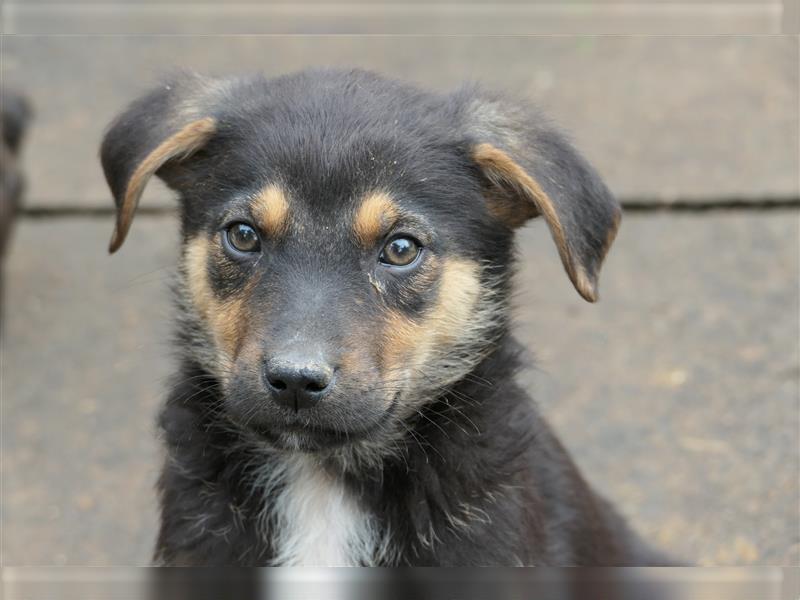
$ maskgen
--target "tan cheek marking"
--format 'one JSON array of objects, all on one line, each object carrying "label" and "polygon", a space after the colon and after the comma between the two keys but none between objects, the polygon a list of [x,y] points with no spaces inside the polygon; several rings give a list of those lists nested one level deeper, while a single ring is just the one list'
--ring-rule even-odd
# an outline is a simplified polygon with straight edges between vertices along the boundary
[{"label": "tan cheek marking", "polygon": [[263,359],[263,351],[257,339],[253,338],[248,338],[242,337],[237,356],[237,364],[248,366],[255,371],[260,369]]},{"label": "tan cheek marking", "polygon": [[388,315],[384,335],[383,365],[387,372],[401,373],[408,368],[417,372],[431,360],[433,354],[447,351],[468,328],[480,296],[479,266],[473,261],[449,258],[445,260],[442,270],[439,297],[433,310],[421,321],[413,321],[401,313],[393,311]]},{"label": "tan cheek marking", "polygon": [[215,301],[208,279],[207,269],[209,240],[203,236],[197,236],[187,242],[184,260],[187,280],[187,285],[198,312],[203,319],[207,320],[214,307]]},{"label": "tan cheek marking", "polygon": [[251,288],[250,284],[237,296],[222,302],[215,297],[208,278],[208,262],[211,251],[210,241],[205,236],[198,236],[188,241],[185,256],[188,289],[200,316],[208,326],[217,347],[220,362],[223,367],[230,368],[244,342],[243,337],[247,327],[247,318],[246,307]]},{"label": "tan cheek marking", "polygon": [[340,358],[338,365],[340,370],[344,373],[346,377],[354,377],[365,380],[375,378],[374,367],[370,359],[369,347],[364,343],[368,336],[367,332],[363,331],[358,331],[343,341],[343,346],[351,349],[344,352]]},{"label": "tan cheek marking", "polygon": [[251,209],[261,229],[267,234],[273,236],[277,236],[285,232],[288,225],[289,213],[289,206],[286,193],[276,184],[270,184],[261,191],[254,199],[251,205]]},{"label": "tan cheek marking", "polygon": [[[359,372],[362,363],[359,354],[354,351],[348,351],[343,353],[339,362],[339,368],[344,372],[350,374]],[[345,347],[357,347],[353,342],[357,343],[359,340],[353,340],[349,343],[345,343]]]},{"label": "tan cheek marking", "polygon": [[403,286],[400,290],[400,296],[406,301],[411,302],[419,292],[434,286],[442,273],[440,263],[435,256],[430,256],[421,267],[412,275],[408,278],[408,284]]},{"label": "tan cheek marking", "polygon": [[458,259],[447,259],[443,268],[439,299],[436,309],[426,320],[435,332],[437,344],[447,344],[458,338],[460,333],[467,327],[473,315],[481,292],[479,275],[480,269],[477,263],[468,260]]},{"label": "tan cheek marking", "polygon": [[390,380],[397,378],[411,365],[410,359],[415,349],[420,342],[424,332],[421,325],[397,311],[392,311],[387,315],[383,335],[383,346],[381,356],[381,361],[385,377]]},{"label": "tan cheek marking", "polygon": [[247,328],[247,313],[246,309],[247,303],[246,290],[242,290],[241,295],[230,298],[220,305],[219,309],[214,318],[214,328],[222,349],[229,358],[233,360],[237,358],[243,342],[243,335]]},{"label": "tan cheek marking", "polygon": [[375,192],[365,197],[356,213],[353,225],[353,232],[361,245],[366,248],[372,247],[385,231],[398,216],[398,209],[391,197],[386,192]]}]

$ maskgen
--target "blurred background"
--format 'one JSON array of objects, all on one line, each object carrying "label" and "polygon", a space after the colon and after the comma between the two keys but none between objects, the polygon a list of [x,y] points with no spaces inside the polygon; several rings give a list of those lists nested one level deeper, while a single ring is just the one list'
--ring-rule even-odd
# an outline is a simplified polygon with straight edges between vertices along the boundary
[{"label": "blurred background", "polygon": [[173,198],[161,184],[151,183],[126,245],[112,258],[105,252],[112,227],[112,203],[96,155],[103,129],[117,112],[175,66],[216,74],[260,71],[272,76],[312,65],[360,66],[444,92],[466,80],[525,94],[571,132],[576,144],[605,177],[626,208],[622,228],[602,272],[600,303],[588,305],[571,289],[544,224],[534,223],[521,232],[517,306],[518,336],[536,358],[524,381],[590,481],[612,500],[646,538],[679,558],[704,565],[787,565],[800,563],[800,427],[799,140],[797,10],[777,2],[662,2],[394,4],[380,3],[254,4],[38,2],[3,3],[0,76],[4,90],[22,91],[35,111],[18,160],[4,156],[3,182],[10,181],[7,167],[26,174],[27,189],[5,257],[0,372],[2,451],[2,563],[6,565],[147,565],[157,524],[154,485],[161,459],[153,422],[172,368],[169,345],[171,310],[168,291],[178,240]]}]

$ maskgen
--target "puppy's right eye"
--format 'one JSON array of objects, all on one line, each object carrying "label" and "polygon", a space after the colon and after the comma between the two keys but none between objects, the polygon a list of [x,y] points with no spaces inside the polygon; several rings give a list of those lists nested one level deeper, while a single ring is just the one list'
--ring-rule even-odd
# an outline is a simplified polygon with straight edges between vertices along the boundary
[{"label": "puppy's right eye", "polygon": [[224,234],[227,244],[235,251],[242,253],[252,253],[260,251],[260,240],[258,234],[253,227],[245,223],[238,222],[231,225],[226,229]]},{"label": "puppy's right eye", "polygon": [[383,265],[401,267],[411,265],[419,256],[422,249],[419,243],[412,238],[399,236],[389,241],[384,247],[378,259]]}]

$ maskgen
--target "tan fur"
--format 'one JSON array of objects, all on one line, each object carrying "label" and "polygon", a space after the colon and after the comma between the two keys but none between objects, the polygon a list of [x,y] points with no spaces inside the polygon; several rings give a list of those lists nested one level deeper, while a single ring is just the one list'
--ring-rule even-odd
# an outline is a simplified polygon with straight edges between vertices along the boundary
[{"label": "tan fur", "polygon": [[422,321],[415,321],[398,312],[392,312],[388,315],[384,335],[383,365],[387,372],[401,373],[409,369],[415,372],[431,361],[431,355],[440,352],[445,352],[459,337],[468,328],[481,293],[478,264],[473,261],[449,258],[445,261],[442,271],[439,295],[436,305]]},{"label": "tan fur", "polygon": [[138,166],[130,178],[121,204],[118,210],[116,224],[109,246],[109,252],[113,253],[122,245],[128,232],[141,196],[148,181],[162,166],[172,159],[184,159],[200,149],[216,131],[216,120],[208,117],[190,123],[158,145]]},{"label": "tan fur", "polygon": [[209,239],[200,234],[187,242],[184,261],[189,292],[199,316],[208,326],[216,345],[218,362],[224,371],[228,372],[239,354],[244,341],[243,337],[247,322],[246,307],[249,285],[235,297],[222,302],[215,297],[208,278],[208,262],[213,250]]},{"label": "tan fur", "polygon": [[443,268],[439,301],[434,311],[427,319],[436,337],[436,342],[448,343],[454,340],[472,317],[475,306],[481,291],[479,276],[479,266],[473,261],[458,259],[448,259]]},{"label": "tan fur", "polygon": [[420,340],[421,325],[398,311],[390,311],[386,316],[383,334],[383,346],[381,360],[386,378],[392,380],[399,378],[400,374],[404,373],[409,365],[409,361],[417,344]]},{"label": "tan fur", "polygon": [[215,332],[220,341],[221,350],[233,360],[237,359],[242,343],[247,320],[246,299],[243,295],[225,302],[217,313],[214,322]]},{"label": "tan fur", "polygon": [[538,213],[542,215],[547,223],[566,271],[577,290],[587,300],[594,303],[597,299],[596,285],[588,275],[570,250],[563,227],[559,219],[552,200],[544,191],[536,180],[532,177],[506,153],[488,143],[477,144],[473,151],[473,157],[482,167],[487,176],[496,183],[507,182],[520,189],[533,203],[528,206],[515,204],[507,199],[498,200],[492,196],[489,206],[496,216],[511,227],[517,227]]},{"label": "tan fur", "polygon": [[191,296],[200,317],[208,322],[209,316],[216,306],[216,302],[208,280],[207,271],[209,248],[209,240],[202,234],[191,239],[187,242],[184,256],[187,284]]},{"label": "tan fur", "polygon": [[391,225],[398,215],[398,209],[391,197],[386,192],[375,192],[366,196],[358,208],[353,225],[353,231],[360,244],[366,248],[372,247]]},{"label": "tan fur", "polygon": [[344,340],[342,346],[347,349],[342,354],[337,367],[344,373],[354,375],[365,374],[369,372],[371,362],[368,352],[368,347],[364,341],[369,332],[366,328],[357,328],[353,333]]},{"label": "tan fur", "polygon": [[271,184],[266,187],[256,196],[251,204],[251,209],[258,224],[264,233],[270,236],[278,236],[285,232],[288,226],[289,212],[289,205],[286,193],[278,184]]},{"label": "tan fur", "polygon": [[487,199],[487,207],[490,213],[497,219],[512,229],[520,227],[526,223],[529,219],[539,216],[539,212],[534,203],[520,203],[517,198],[508,194],[505,190],[499,189],[491,189],[484,192]]}]

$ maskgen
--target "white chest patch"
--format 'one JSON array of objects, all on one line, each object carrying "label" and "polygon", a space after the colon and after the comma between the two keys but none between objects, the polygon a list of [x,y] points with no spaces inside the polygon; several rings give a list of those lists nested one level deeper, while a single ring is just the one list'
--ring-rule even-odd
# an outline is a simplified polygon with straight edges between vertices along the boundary
[{"label": "white chest patch", "polygon": [[269,496],[271,504],[265,508],[265,517],[271,513],[270,540],[275,553],[271,564],[275,566],[354,566],[375,564],[385,553],[388,536],[379,536],[373,516],[363,509],[341,482],[324,471],[312,457],[299,455],[288,459],[268,475],[267,489],[279,490]]}]

